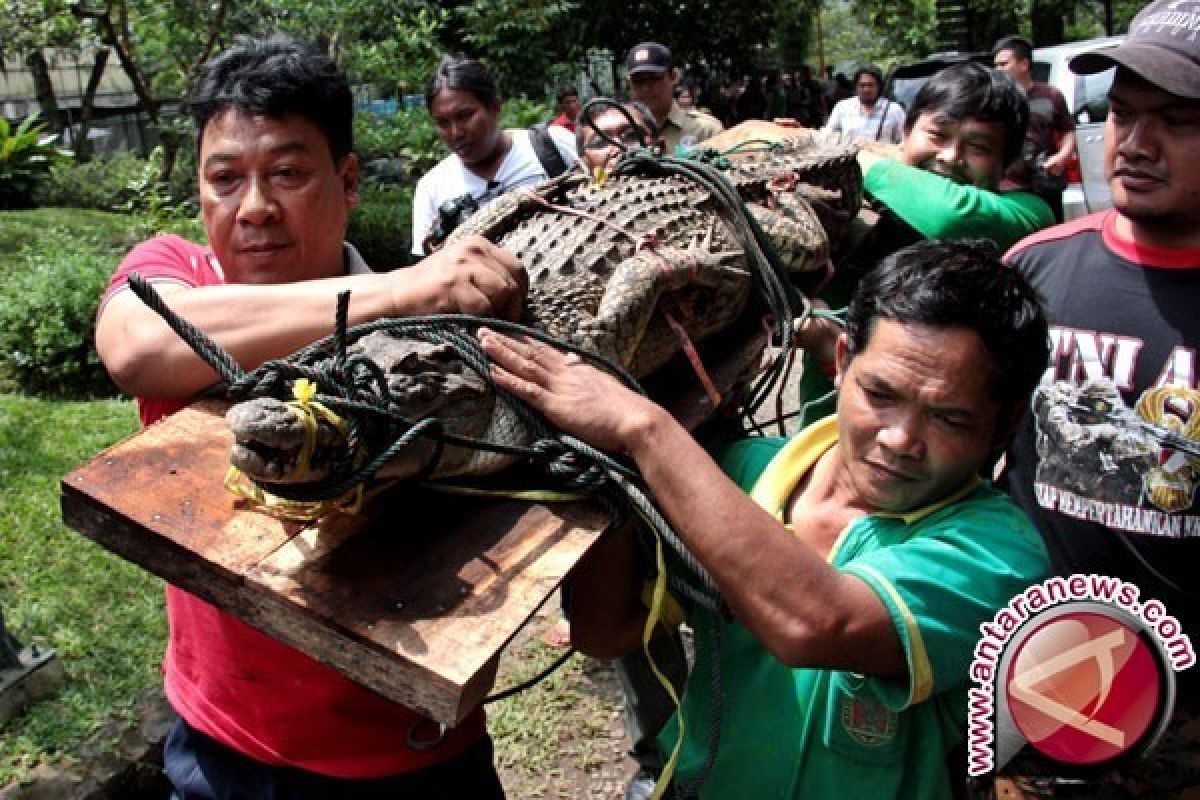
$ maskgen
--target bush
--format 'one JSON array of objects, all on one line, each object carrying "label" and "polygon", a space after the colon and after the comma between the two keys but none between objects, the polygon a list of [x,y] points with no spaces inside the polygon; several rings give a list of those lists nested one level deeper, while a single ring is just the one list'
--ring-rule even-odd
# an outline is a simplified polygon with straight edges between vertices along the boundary
[{"label": "bush", "polygon": [[8,270],[0,278],[0,292],[7,300],[0,307],[0,365],[6,378],[26,393],[78,397],[113,395],[115,390],[93,347],[94,319],[100,297],[115,264],[111,255],[101,250],[54,252],[38,252],[27,246],[19,252]]},{"label": "bush", "polygon": [[414,184],[419,177],[431,168],[447,153],[438,138],[431,119],[424,108],[409,110],[401,110],[388,117],[381,117],[368,112],[356,114],[355,123],[355,147],[368,175],[378,162],[398,160],[402,167],[393,178],[399,181]]},{"label": "bush", "polygon": [[72,161],[55,165],[35,189],[33,202],[40,207],[70,207],[119,212],[131,211],[146,212],[157,220],[178,219],[193,216],[197,212],[194,147],[181,147],[170,181],[166,185],[158,182],[162,164],[162,148],[156,148],[147,159],[130,151],[79,163]]},{"label": "bush", "polygon": [[34,201],[39,207],[69,207],[113,211],[122,210],[128,201],[127,187],[145,176],[147,161],[134,153],[126,152],[81,163],[71,161],[55,165],[35,190]]},{"label": "bush", "polygon": [[6,299],[0,306],[0,392],[18,389],[28,393],[80,398],[114,394],[114,390],[94,350],[94,316],[107,280],[123,256],[140,240],[166,230],[200,242],[205,240],[198,220],[172,221],[164,225],[145,215],[120,215],[88,210],[46,208],[0,214],[0,295]]},{"label": "bush", "polygon": [[412,189],[404,187],[386,187],[364,182],[360,188],[360,203],[350,217],[347,240],[354,244],[368,264],[381,272],[411,263],[411,215]]},{"label": "bush", "polygon": [[550,107],[540,102],[519,98],[513,98],[508,100],[503,104],[500,121],[501,126],[505,128],[528,128],[540,122],[552,119],[556,114]]}]

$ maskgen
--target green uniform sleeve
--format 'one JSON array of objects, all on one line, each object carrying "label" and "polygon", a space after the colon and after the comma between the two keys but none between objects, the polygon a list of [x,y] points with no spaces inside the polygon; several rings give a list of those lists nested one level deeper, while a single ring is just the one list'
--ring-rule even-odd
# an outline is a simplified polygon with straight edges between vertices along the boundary
[{"label": "green uniform sleeve", "polygon": [[905,651],[908,667],[907,681],[869,677],[856,690],[866,689],[892,710],[902,710],[940,692],[967,683],[974,648],[981,635],[979,624],[988,621],[1018,593],[1049,575],[1049,560],[1042,541],[1025,514],[994,489],[980,487],[962,501],[946,507],[917,522],[915,532],[902,520],[887,520],[880,538],[896,537],[898,543],[869,551],[839,567],[867,583],[885,604]]},{"label": "green uniform sleeve", "polygon": [[1001,250],[1006,250],[1022,238],[1054,223],[1053,213],[1044,201],[1029,192],[996,192],[973,186],[960,185],[942,176],[888,158],[871,165],[864,177],[864,188],[925,238],[982,238],[994,240]]},{"label": "green uniform sleeve", "polygon": [[744,490],[748,492],[753,488],[755,482],[770,461],[787,443],[787,439],[776,437],[750,437],[733,442],[714,454],[714,458],[725,473]]}]

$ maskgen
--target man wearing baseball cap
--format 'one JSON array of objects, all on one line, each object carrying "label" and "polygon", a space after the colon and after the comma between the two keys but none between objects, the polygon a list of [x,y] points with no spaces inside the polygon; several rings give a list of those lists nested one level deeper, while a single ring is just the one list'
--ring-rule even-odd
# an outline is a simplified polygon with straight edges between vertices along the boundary
[{"label": "man wearing baseball cap", "polygon": [[685,150],[723,130],[721,123],[709,114],[694,109],[684,110],[674,100],[673,91],[678,79],[678,71],[674,68],[671,51],[664,45],[654,42],[643,42],[630,49],[627,54],[625,64],[631,94],[634,99],[645,104],[653,114],[661,136],[664,141],[667,154],[674,154],[679,150]]},{"label": "man wearing baseball cap", "polygon": [[[1193,642],[1200,641],[1200,587],[1193,572],[1200,555],[1198,484],[1200,480],[1200,393],[1197,389],[1200,345],[1200,58],[1200,0],[1158,0],[1145,7],[1132,21],[1127,39],[1117,48],[1078,55],[1069,64],[1074,72],[1085,75],[1116,67],[1105,131],[1105,164],[1115,208],[1034,235],[1017,244],[1005,258],[1042,293],[1051,325],[1052,359],[1023,428],[1008,454],[1006,480],[1014,500],[1033,518],[1047,544],[1057,574],[1107,574],[1137,586],[1143,599],[1158,599]],[[1172,721],[1145,759],[1134,759],[1093,779],[1104,786],[1078,795],[1112,798],[1200,796],[1200,682],[1195,668],[1176,674],[1177,694]]]}]

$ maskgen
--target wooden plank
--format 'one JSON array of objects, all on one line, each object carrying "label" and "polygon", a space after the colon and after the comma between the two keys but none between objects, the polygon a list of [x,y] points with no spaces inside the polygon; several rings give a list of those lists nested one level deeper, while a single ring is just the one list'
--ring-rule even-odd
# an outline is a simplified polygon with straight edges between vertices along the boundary
[{"label": "wooden plank", "polygon": [[607,525],[607,516],[593,503],[575,502],[551,506],[514,501],[484,501],[414,489],[399,489],[357,516],[333,515],[317,525],[288,524],[248,510],[222,486],[231,438],[223,420],[224,405],[210,402],[194,405],[107,450],[66,476],[62,483],[62,506],[65,523],[111,550],[305,652],[384,695],[450,725],[464,718],[492,686],[499,652],[544,601]]}]

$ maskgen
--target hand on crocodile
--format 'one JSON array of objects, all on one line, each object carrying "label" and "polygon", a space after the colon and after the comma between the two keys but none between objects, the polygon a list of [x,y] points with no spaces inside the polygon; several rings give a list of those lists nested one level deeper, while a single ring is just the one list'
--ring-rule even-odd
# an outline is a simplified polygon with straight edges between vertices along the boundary
[{"label": "hand on crocodile", "polygon": [[[824,316],[810,315],[805,317],[803,323],[795,327],[796,344],[803,350],[813,356],[826,372],[832,372],[836,361],[836,347],[838,338],[845,331],[844,324]],[[814,309],[828,310],[828,304],[818,298],[811,302]]]},{"label": "hand on crocodile", "polygon": [[444,246],[413,267],[395,271],[393,289],[394,305],[399,315],[459,313],[514,320],[520,317],[528,287],[528,278],[520,262],[508,251],[479,236],[473,236]]},{"label": "hand on crocodile", "polygon": [[491,374],[497,385],[541,412],[554,427],[603,450],[623,452],[644,419],[660,411],[651,400],[629,389],[614,377],[587,363],[574,353],[565,353],[534,340],[507,336],[482,327],[479,332],[480,344],[493,362]]}]

